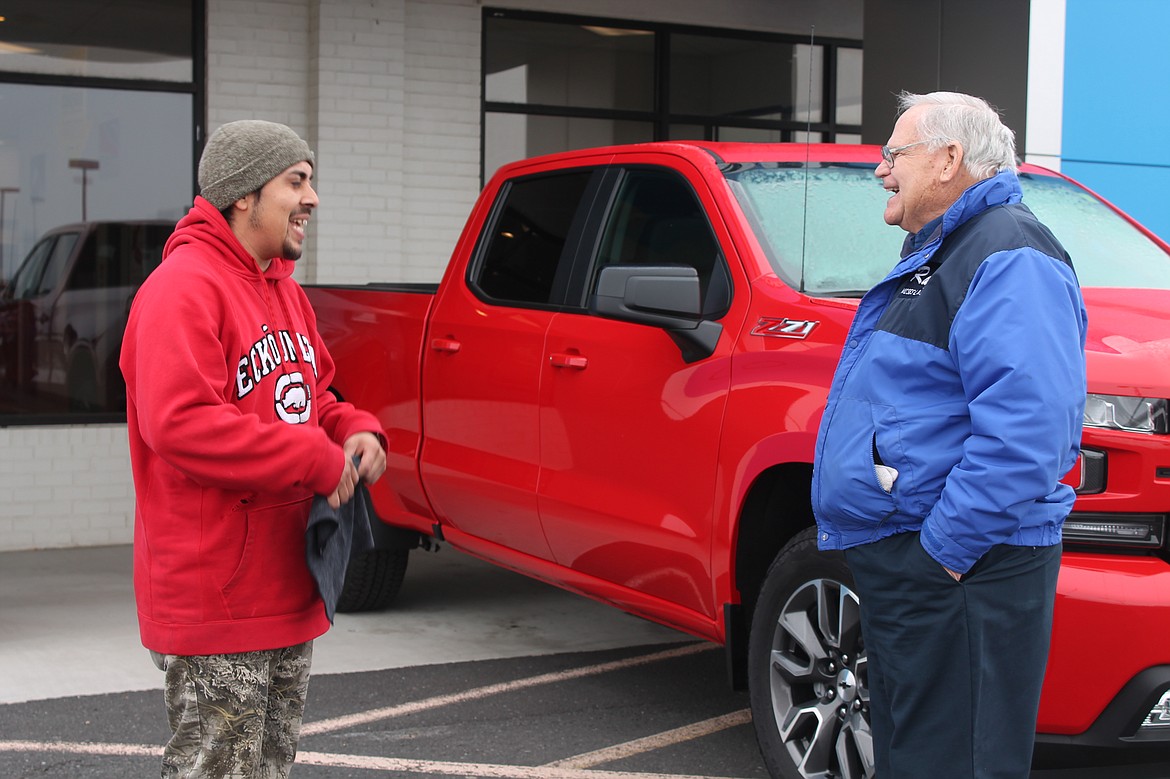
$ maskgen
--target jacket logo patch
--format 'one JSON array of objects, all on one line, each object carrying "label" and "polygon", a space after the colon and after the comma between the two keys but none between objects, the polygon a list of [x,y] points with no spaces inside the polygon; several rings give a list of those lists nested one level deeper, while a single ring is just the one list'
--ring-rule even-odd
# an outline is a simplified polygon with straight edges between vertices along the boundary
[{"label": "jacket logo patch", "polygon": [[934,269],[929,265],[924,265],[919,268],[900,290],[899,294],[905,296],[919,296],[932,277]]},{"label": "jacket logo patch", "polygon": [[309,420],[311,409],[311,390],[304,380],[303,376],[299,371],[281,375],[277,380],[276,387],[275,410],[279,417],[284,421],[290,424],[303,424]]},{"label": "jacket logo patch", "polygon": [[820,321],[808,320],[792,320],[787,318],[761,317],[758,323],[751,332],[752,335],[767,337],[774,337],[801,340],[807,338]]}]

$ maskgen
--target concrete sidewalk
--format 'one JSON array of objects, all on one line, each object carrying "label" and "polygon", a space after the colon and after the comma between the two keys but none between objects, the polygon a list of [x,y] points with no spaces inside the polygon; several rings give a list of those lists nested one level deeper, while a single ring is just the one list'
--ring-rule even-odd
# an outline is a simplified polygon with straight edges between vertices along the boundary
[{"label": "concrete sidewalk", "polygon": [[[611,648],[694,640],[689,636],[487,564],[444,546],[439,554],[413,551],[404,586],[393,608],[381,613],[337,616],[336,624],[315,646],[313,675]],[[139,642],[132,586],[130,546],[114,546],[0,553],[0,704],[59,697],[162,688],[162,677]]]}]

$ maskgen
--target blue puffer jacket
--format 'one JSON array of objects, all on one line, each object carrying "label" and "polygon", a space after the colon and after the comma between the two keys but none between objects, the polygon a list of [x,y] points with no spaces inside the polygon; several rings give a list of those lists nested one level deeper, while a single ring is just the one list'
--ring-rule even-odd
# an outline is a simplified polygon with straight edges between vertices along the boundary
[{"label": "blue puffer jacket", "polygon": [[812,496],[821,549],[844,549],[902,532],[920,530],[923,548],[943,566],[964,573],[994,544],[1049,546],[1060,542],[1062,525],[1073,504],[1074,490],[1058,481],[1076,463],[1086,392],[1084,351],[1087,319],[1077,279],[1065,250],[1024,204],[1017,175],[1004,172],[972,186],[940,217],[906,241],[901,262],[862,299],[833,380],[816,445]]}]

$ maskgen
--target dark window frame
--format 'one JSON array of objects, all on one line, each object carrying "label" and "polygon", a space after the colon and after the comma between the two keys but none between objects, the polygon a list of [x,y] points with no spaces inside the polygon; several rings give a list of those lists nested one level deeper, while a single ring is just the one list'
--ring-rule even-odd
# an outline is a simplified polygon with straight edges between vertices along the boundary
[{"label": "dark window frame", "polygon": [[[833,143],[842,134],[861,135],[863,125],[841,123],[836,120],[837,100],[837,51],[843,48],[863,50],[862,40],[836,37],[815,37],[781,33],[771,33],[646,21],[484,7],[481,28],[481,48],[480,175],[481,187],[486,181],[486,127],[488,114],[504,114],[642,122],[653,125],[653,141],[668,140],[671,125],[686,124],[703,126],[704,140],[712,141],[717,127],[728,127],[777,131],[789,142],[797,132],[821,133],[822,142]],[[488,22],[491,18],[577,26],[592,26],[626,28],[650,31],[654,37],[654,108],[646,111],[565,106],[534,103],[516,103],[487,100]],[[681,35],[820,47],[823,53],[820,97],[822,109],[821,120],[779,120],[742,117],[672,113],[669,106],[671,37]]]}]

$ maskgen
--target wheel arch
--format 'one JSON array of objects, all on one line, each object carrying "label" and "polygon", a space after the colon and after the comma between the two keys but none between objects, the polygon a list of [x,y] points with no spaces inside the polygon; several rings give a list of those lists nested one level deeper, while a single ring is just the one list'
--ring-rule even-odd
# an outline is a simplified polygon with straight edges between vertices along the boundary
[{"label": "wheel arch", "polygon": [[726,605],[724,611],[727,664],[729,680],[734,689],[746,689],[750,624],[756,601],[770,566],[782,548],[800,531],[815,524],[811,504],[812,465],[808,463],[792,462],[770,466],[757,476],[745,496],[738,517],[734,549],[734,585],[740,596],[740,603]]}]

